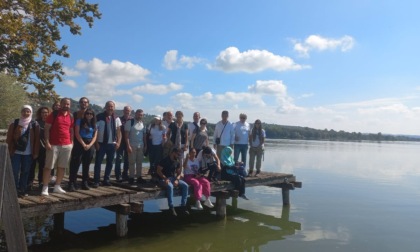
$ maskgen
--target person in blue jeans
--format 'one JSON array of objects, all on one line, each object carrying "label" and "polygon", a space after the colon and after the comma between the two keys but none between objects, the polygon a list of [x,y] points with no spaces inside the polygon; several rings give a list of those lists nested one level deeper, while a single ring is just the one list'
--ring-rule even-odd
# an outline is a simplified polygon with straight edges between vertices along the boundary
[{"label": "person in blue jeans", "polygon": [[181,179],[182,175],[182,169],[180,160],[178,158],[182,150],[177,148],[173,148],[168,156],[162,160],[160,162],[157,167],[157,173],[160,178],[159,183],[161,187],[166,188],[167,192],[168,205],[170,212],[173,216],[177,216],[173,203],[173,192],[175,187],[180,188],[182,196],[181,203],[181,211],[186,215],[190,215],[186,205],[188,194],[188,184]]},{"label": "person in blue jeans", "polygon": [[[38,157],[40,143],[39,140],[40,129],[38,123],[32,120],[32,107],[29,105],[24,105],[21,110],[21,117],[9,125],[8,129],[6,142],[7,142],[10,155],[14,178],[17,191],[20,196],[27,196],[27,186],[30,168],[31,166],[32,160]],[[24,137],[26,138],[25,144],[19,143],[18,139]]]},{"label": "person in blue jeans", "polygon": [[120,118],[114,114],[115,108],[115,103],[112,101],[107,101],[105,107],[105,111],[97,115],[97,124],[96,122],[97,130],[97,139],[95,144],[96,152],[96,156],[94,170],[94,182],[93,187],[96,188],[99,186],[100,179],[101,165],[106,154],[106,163],[105,172],[102,185],[105,186],[109,186],[111,185],[109,180],[112,169],[114,157],[116,151],[119,147],[121,143],[121,129],[120,131],[121,123]]}]

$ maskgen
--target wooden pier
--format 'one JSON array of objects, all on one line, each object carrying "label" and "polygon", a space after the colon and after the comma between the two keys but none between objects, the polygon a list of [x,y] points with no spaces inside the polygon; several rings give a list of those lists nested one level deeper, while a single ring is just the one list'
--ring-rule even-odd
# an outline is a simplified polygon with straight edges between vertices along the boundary
[{"label": "wooden pier", "polygon": [[[65,212],[99,207],[107,209],[116,213],[116,235],[122,237],[127,235],[128,229],[127,223],[129,213],[143,213],[143,202],[149,200],[154,200],[166,198],[166,191],[150,182],[143,184],[139,184],[131,185],[126,182],[120,183],[111,179],[112,186],[103,186],[86,190],[78,190],[75,192],[68,192],[64,194],[50,193],[49,196],[41,196],[39,188],[30,192],[28,196],[17,198],[17,202],[20,209],[20,214],[15,218],[28,218],[38,216],[54,214],[54,231],[59,233],[64,230],[64,218]],[[302,187],[302,183],[297,181],[293,174],[263,172],[257,177],[246,177],[246,187],[261,186],[269,186],[282,188],[282,193],[283,205],[290,205],[289,191]],[[211,190],[212,194],[216,199],[215,209],[216,215],[222,218],[226,216],[227,199],[232,198],[232,205],[235,205],[238,192],[234,190],[233,184],[228,181],[220,181],[218,184],[212,183]],[[7,161],[11,160],[7,158],[0,167],[1,172],[6,171]],[[9,216],[5,216],[6,211],[2,211],[2,220],[9,218]],[[150,180],[150,175],[144,174],[145,180]],[[62,187],[66,188],[68,182],[63,182]],[[179,196],[179,192],[175,189],[174,196]],[[10,213],[13,206],[7,206]],[[6,200],[3,204],[3,209],[5,209]],[[3,151],[5,145],[0,145]],[[12,175],[11,169],[7,173]],[[6,189],[1,192],[7,194]],[[35,182],[34,187],[38,186]],[[5,227],[6,235],[7,237],[7,231]]]}]

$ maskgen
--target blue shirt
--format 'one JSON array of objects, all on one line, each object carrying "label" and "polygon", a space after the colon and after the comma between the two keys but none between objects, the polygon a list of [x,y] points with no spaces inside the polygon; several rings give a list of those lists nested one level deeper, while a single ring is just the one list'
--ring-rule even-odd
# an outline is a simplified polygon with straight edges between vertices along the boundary
[{"label": "blue shirt", "polygon": [[83,127],[79,124],[81,124],[81,119],[77,119],[76,121],[76,125],[78,125],[80,127],[79,134],[81,137],[82,138],[91,139],[93,138],[94,128],[86,126],[87,127]]}]

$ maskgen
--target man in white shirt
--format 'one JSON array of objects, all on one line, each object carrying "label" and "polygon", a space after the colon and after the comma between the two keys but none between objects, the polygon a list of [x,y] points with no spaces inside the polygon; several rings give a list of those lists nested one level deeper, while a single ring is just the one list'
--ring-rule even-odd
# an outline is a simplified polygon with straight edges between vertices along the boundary
[{"label": "man in white shirt", "polygon": [[95,145],[96,149],[96,156],[94,170],[94,183],[93,187],[96,188],[99,186],[100,174],[102,162],[106,154],[107,157],[106,160],[106,164],[104,177],[103,184],[105,186],[110,186],[109,177],[112,170],[113,161],[116,151],[119,147],[121,143],[121,129],[120,131],[121,123],[120,118],[114,113],[115,109],[115,103],[112,101],[107,101],[105,107],[105,111],[97,115],[97,127],[98,133],[97,140]]},{"label": "man in white shirt", "polygon": [[234,124],[235,137],[234,148],[234,161],[237,162],[239,158],[239,155],[241,155],[241,160],[244,164],[245,167],[246,163],[246,162],[248,147],[249,138],[250,126],[248,122],[246,122],[247,118],[247,115],[243,113],[242,112],[239,116],[239,121]]},{"label": "man in white shirt", "polygon": [[234,140],[234,130],[233,125],[232,123],[228,121],[229,114],[228,111],[222,111],[221,118],[222,116],[222,120],[217,123],[215,127],[213,138],[214,149],[215,148],[217,152],[217,156],[220,158],[221,153],[223,149],[227,146],[229,146],[233,148]]}]

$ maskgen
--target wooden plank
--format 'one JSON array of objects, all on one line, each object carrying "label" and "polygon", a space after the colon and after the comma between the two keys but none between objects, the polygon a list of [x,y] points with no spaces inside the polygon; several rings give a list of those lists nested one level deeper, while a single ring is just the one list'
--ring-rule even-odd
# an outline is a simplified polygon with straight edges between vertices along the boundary
[{"label": "wooden plank", "polygon": [[2,181],[0,196],[0,202],[1,210],[0,214],[5,233],[8,251],[15,252],[27,252],[27,247],[24,229],[22,219],[20,208],[17,195],[9,152],[6,144],[0,144],[0,156],[3,159],[0,163],[0,181]]}]

